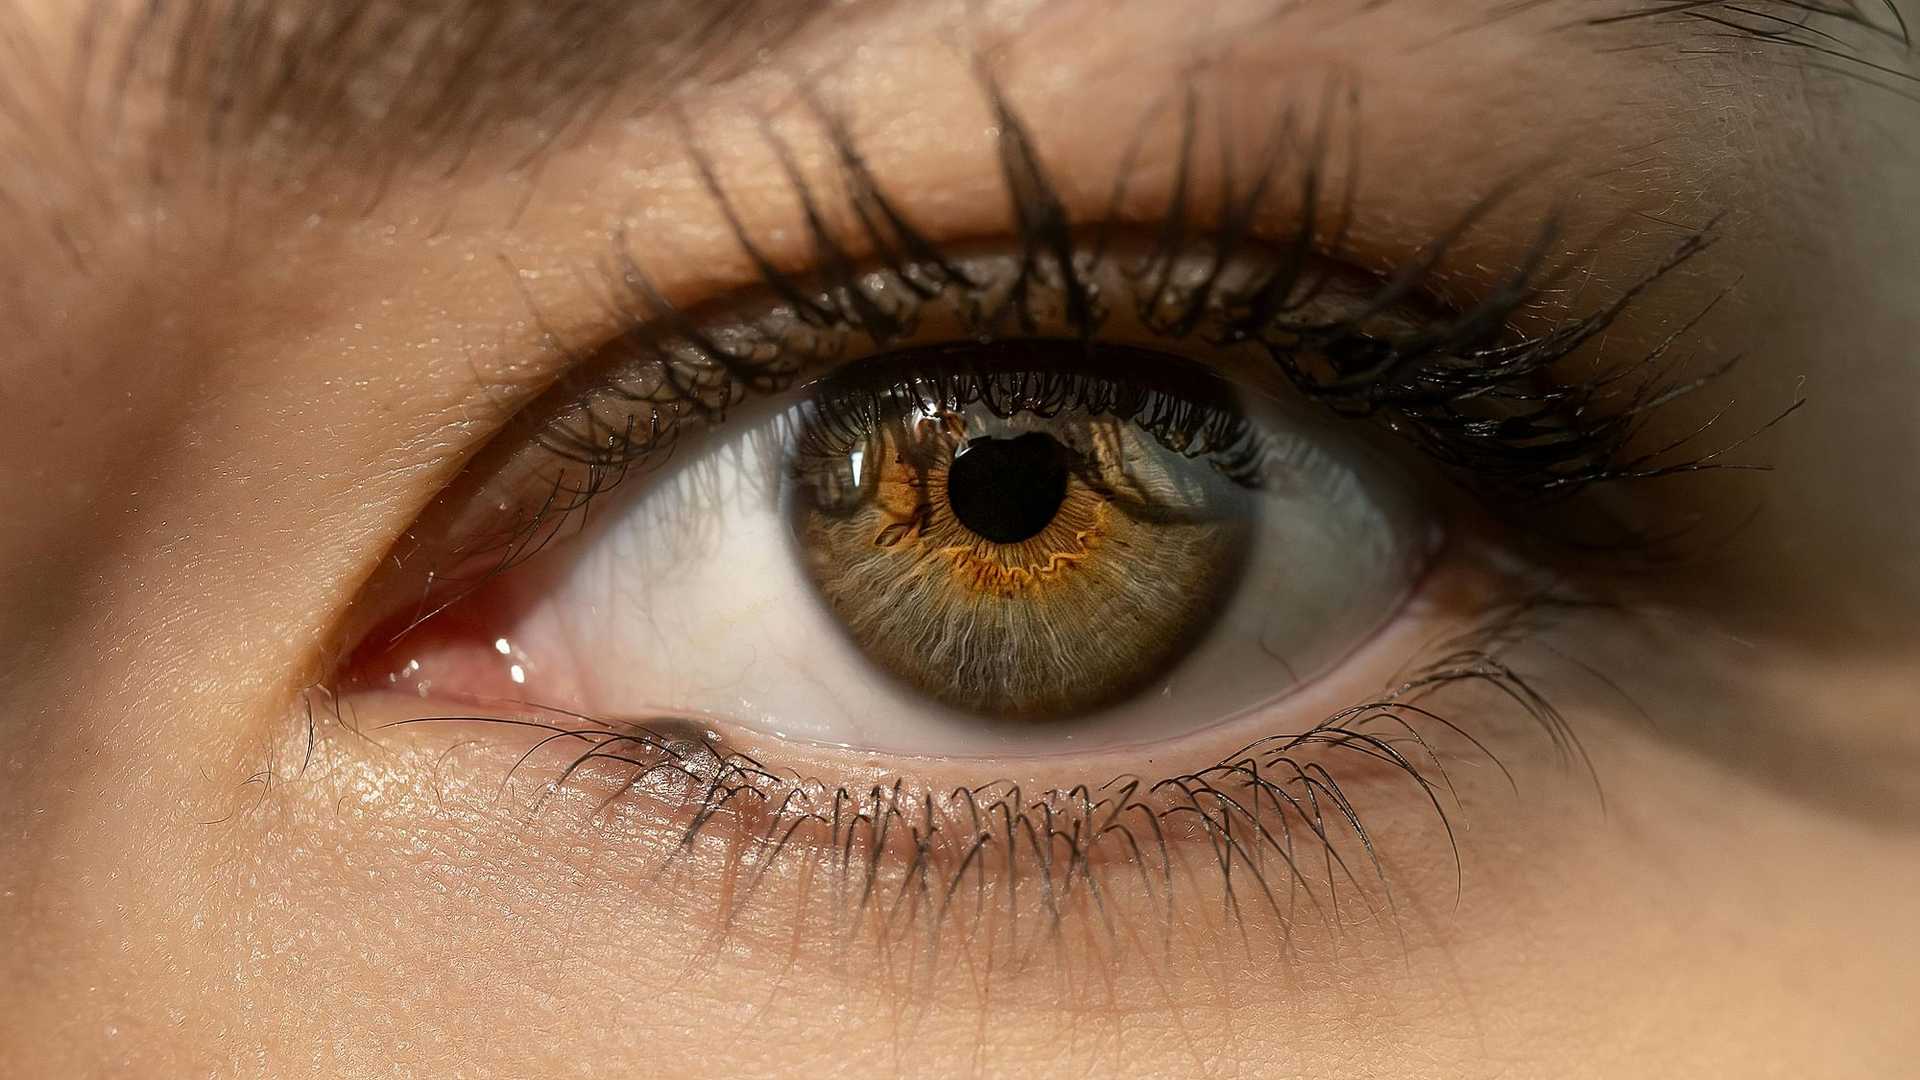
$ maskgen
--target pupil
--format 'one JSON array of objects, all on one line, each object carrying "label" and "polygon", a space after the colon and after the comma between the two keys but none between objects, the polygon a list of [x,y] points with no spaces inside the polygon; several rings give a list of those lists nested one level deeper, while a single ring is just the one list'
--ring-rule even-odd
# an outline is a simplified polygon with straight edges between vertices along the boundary
[{"label": "pupil", "polygon": [[1008,439],[985,437],[972,439],[954,458],[947,476],[948,501],[960,523],[983,538],[999,544],[1017,543],[1035,537],[1052,521],[1065,497],[1068,474],[1067,449],[1051,436],[1035,432]]}]

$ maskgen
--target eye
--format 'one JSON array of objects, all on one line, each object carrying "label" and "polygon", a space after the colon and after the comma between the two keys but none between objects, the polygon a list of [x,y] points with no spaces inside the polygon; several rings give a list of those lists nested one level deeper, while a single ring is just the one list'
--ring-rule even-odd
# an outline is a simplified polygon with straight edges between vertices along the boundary
[{"label": "eye", "polygon": [[[1437,239],[1400,270],[1380,275],[1315,250],[1324,231],[1319,174],[1304,173],[1291,240],[1269,246],[1250,232],[1279,183],[1268,176],[1238,195],[1225,157],[1220,219],[1207,227],[1186,219],[1180,189],[1155,232],[1104,225],[1073,235],[1010,113],[999,115],[1015,238],[939,246],[913,230],[841,141],[842,180],[868,266],[858,267],[784,155],[814,247],[814,269],[791,276],[761,253],[710,171],[706,183],[763,284],[687,311],[667,301],[619,235],[611,266],[624,328],[578,364],[476,458],[398,547],[366,595],[388,603],[350,662],[343,688],[394,688],[437,701],[555,710],[627,725],[688,718],[727,731],[902,756],[1005,758],[1163,743],[1264,712],[1332,676],[1413,597],[1444,535],[1435,465],[1463,475],[1484,491],[1566,493],[1617,475],[1658,475],[1645,460],[1620,456],[1637,408],[1599,409],[1612,377],[1560,383],[1549,369],[1604,330],[1620,307],[1528,337],[1510,327],[1531,300],[1552,230],[1475,304],[1449,311],[1419,289],[1451,241]],[[1394,671],[1377,663],[1335,695],[1378,693]],[[1321,699],[1299,708],[1297,731],[1309,731],[1340,706]],[[1699,250],[1689,242],[1654,278]],[[1448,236],[1469,230],[1481,203]]]},{"label": "eye", "polygon": [[1020,339],[903,349],[860,361],[710,435],[678,446],[676,466],[641,479],[618,512],[605,514],[548,566],[468,599],[463,619],[488,621],[465,637],[419,642],[388,675],[524,694],[592,716],[700,715],[741,718],[777,734],[894,753],[1016,752],[1170,738],[1279,698],[1342,657],[1394,612],[1420,568],[1430,537],[1405,480],[1369,446],[1187,358],[1143,348],[1076,340]]},{"label": "eye", "polygon": [[1211,719],[1274,699],[1351,648],[1403,597],[1422,548],[1409,494],[1359,445],[1174,356],[1121,347],[1056,341],[1015,341],[900,352],[875,369],[822,383],[793,413],[786,508],[793,553],[842,639],[900,684],[958,713],[1041,726],[1105,711],[1106,737],[1139,734],[1126,721],[1129,703],[1147,696],[1154,710]]}]

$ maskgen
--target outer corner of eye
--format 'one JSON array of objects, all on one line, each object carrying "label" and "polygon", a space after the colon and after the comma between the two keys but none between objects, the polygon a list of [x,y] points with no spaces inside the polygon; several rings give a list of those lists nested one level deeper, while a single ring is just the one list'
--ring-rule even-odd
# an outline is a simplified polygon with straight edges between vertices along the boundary
[{"label": "outer corner of eye", "polygon": [[762,419],[682,446],[673,464],[650,472],[554,551],[485,582],[387,647],[362,647],[353,665],[356,685],[441,700],[527,703],[617,722],[669,717],[719,718],[748,738],[801,740],[886,755],[1023,757],[1177,739],[1286,698],[1334,670],[1399,612],[1432,560],[1439,521],[1411,478],[1350,430],[1226,383],[1184,358],[1127,347],[1031,341],[1014,350],[900,350],[789,395]]}]

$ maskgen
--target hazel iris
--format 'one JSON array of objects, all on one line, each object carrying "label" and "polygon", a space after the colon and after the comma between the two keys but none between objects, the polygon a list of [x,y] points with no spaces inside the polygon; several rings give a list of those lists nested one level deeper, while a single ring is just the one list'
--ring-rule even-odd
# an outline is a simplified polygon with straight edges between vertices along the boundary
[{"label": "hazel iris", "polygon": [[1046,721],[1083,715],[1129,697],[1166,672],[1210,627],[1240,575],[1258,510],[1253,493],[1222,466],[1244,459],[1246,442],[1214,436],[1238,431],[1233,416],[1213,405],[1088,377],[1004,370],[910,375],[898,383],[818,400],[796,437],[791,508],[795,554],[844,631],[875,665],[948,706],[996,720]]}]

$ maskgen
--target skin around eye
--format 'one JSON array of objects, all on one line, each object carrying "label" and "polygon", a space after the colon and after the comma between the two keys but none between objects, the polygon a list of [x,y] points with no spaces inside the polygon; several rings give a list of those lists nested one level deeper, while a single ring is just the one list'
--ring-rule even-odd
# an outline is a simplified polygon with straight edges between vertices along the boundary
[{"label": "skin around eye", "polygon": [[[577,16],[673,7],[699,17],[741,5],[28,3],[1,125],[22,123],[7,160],[9,420],[18,508],[10,515],[5,840],[8,995],[0,1051],[7,1075],[1131,1075],[1902,1076],[1920,1055],[1910,1017],[1920,965],[1910,926],[1920,885],[1911,747],[1913,569],[1912,426],[1898,421],[1916,328],[1911,109],[1868,119],[1845,108],[1889,82],[1823,73],[1858,36],[1823,11],[1872,11],[1872,4],[1151,3],[771,4],[837,19],[765,66],[819,75],[827,97],[855,102],[872,158],[907,211],[944,242],[999,230],[985,115],[952,109],[951,43],[1014,53],[1008,78],[1077,214],[1093,213],[1143,97],[1178,94],[1196,70],[1240,68],[1219,97],[1236,106],[1328,61],[1352,72],[1368,105],[1359,215],[1393,245],[1422,243],[1489,178],[1548,164],[1578,205],[1646,211],[1652,236],[1731,212],[1714,268],[1751,283],[1716,333],[1682,342],[1704,362],[1755,346],[1762,382],[1814,375],[1814,423],[1749,460],[1773,462],[1768,516],[1729,547],[1759,574],[1723,577],[1719,547],[1639,593],[1662,634],[1619,642],[1590,607],[1506,655],[1593,747],[1606,805],[1505,734],[1476,667],[1428,707],[1461,723],[1516,771],[1458,766],[1457,861],[1412,777],[1372,787],[1366,753],[1300,746],[1301,773],[1211,770],[1234,746],[1007,769],[971,760],[950,770],[954,786],[1013,778],[1002,836],[978,849],[974,803],[868,798],[875,785],[943,779],[928,763],[781,748],[764,759],[785,776],[823,778],[814,796],[763,780],[695,838],[686,819],[722,801],[691,782],[686,816],[643,796],[600,806],[634,767],[536,801],[568,760],[602,745],[562,739],[517,772],[521,728],[453,722],[384,727],[373,710],[286,709],[288,691],[330,674],[337,619],[421,509],[507,414],[543,385],[566,349],[605,340],[549,305],[600,306],[578,274],[619,214],[669,295],[689,304],[740,286],[672,140],[614,100],[562,131],[599,160],[555,155],[526,177],[519,139],[491,137],[444,79],[516,69],[601,92],[595,71],[629,74],[653,49],[594,50]],[[1452,575],[1436,569],[1385,631],[1320,682],[1242,729],[1271,734],[1366,699],[1435,637],[1418,609]],[[71,124],[77,167],[116,144],[98,109],[165,117],[169,145],[195,153],[201,129],[270,131],[276,142],[102,185],[52,170]],[[395,114],[429,122],[408,136],[485,165],[486,196],[358,154],[360,129],[391,130]],[[509,697],[542,694],[567,672],[482,621],[472,639]],[[60,70],[61,22],[99,27],[92,72],[113,80],[123,39],[151,43],[127,93]],[[676,502],[639,471],[586,515],[611,529]],[[703,454],[775,423],[736,401],[725,434],[681,445],[671,468],[712,478],[725,464]],[[379,206],[309,179],[281,143],[392,192]],[[1324,817],[1364,886],[1377,843],[1399,903],[1344,880],[1314,829]],[[1067,788],[1139,773],[1141,798],[1087,812]],[[781,533],[760,586],[811,596]],[[519,568],[549,583],[585,549],[561,539]],[[727,182],[780,189],[776,167],[720,154]],[[325,122],[319,131],[248,107],[261,91]],[[289,180],[272,219],[225,210]],[[707,779],[698,726],[665,741]],[[1747,599],[1795,632],[1769,637],[1734,612]],[[1370,843],[1344,833],[1336,789],[1357,803]],[[957,23],[836,21],[942,9]],[[522,305],[497,256],[546,286]],[[698,125],[719,90],[673,90]],[[1513,252],[1494,243],[1460,261],[1504,270]],[[628,655],[606,638],[564,642],[578,655]],[[965,515],[1009,543],[1039,511],[1000,524]],[[418,42],[446,42],[443,61],[408,70]],[[452,712],[406,686],[405,716]],[[1050,17],[1033,33],[996,24],[1021,9]],[[1636,310],[1680,323],[1692,310],[1653,299]],[[1646,354],[1611,333],[1605,363]],[[339,40],[366,42],[364,68],[340,57]],[[161,221],[206,221],[185,244]],[[1600,32],[1572,23],[1650,13]],[[442,670],[430,695],[473,687]],[[1301,802],[1260,801],[1263,778]]]},{"label": "skin around eye", "polygon": [[[914,351],[870,361],[731,431],[679,447],[674,472],[655,475],[568,545],[564,558],[500,577],[451,612],[455,633],[433,630],[380,660],[372,679],[441,696],[521,698],[598,717],[702,716],[768,734],[899,754],[1037,753],[1173,739],[1283,698],[1349,654],[1397,611],[1423,570],[1438,528],[1406,476],[1367,443],[1174,356],[1076,341],[1023,341]],[[1040,492],[1007,493],[1020,472],[1038,473]]]},{"label": "skin around eye", "polygon": [[[1069,866],[1113,861],[1151,877],[1133,902],[1156,903],[1193,882],[1175,865],[1212,849],[1228,897],[1270,851],[1309,894],[1287,838],[1299,832],[1326,855],[1322,884],[1381,864],[1348,792],[1422,816],[1401,835],[1452,840],[1439,792],[1452,790],[1436,739],[1485,749],[1426,700],[1435,687],[1466,685],[1506,699],[1523,725],[1566,747],[1558,715],[1492,652],[1513,632],[1500,607],[1529,582],[1504,564],[1483,577],[1423,570],[1438,526],[1403,465],[1418,457],[1510,489],[1563,491],[1606,476],[1621,460],[1588,384],[1562,385],[1552,367],[1611,323],[1617,309],[1534,334],[1515,318],[1540,284],[1545,235],[1472,305],[1423,287],[1445,237],[1394,272],[1320,251],[1313,216],[1263,198],[1264,182],[1201,221],[1173,198],[1158,229],[1058,228],[1057,195],[1033,179],[1014,117],[1001,117],[1016,237],[881,230],[873,190],[850,210],[872,235],[849,254],[825,226],[809,230],[822,266],[790,272],[764,258],[757,229],[723,213],[762,280],[727,300],[676,308],[617,232],[611,267],[620,324],[488,448],[387,560],[426,574],[400,645],[353,669],[366,684],[400,691],[343,702],[378,725],[456,726],[531,738],[499,764],[509,784],[563,752],[540,797],[582,798],[633,823],[634,835],[757,852],[752,879],[795,882],[770,868],[785,854],[864,852],[868,892],[904,895],[937,864],[951,896],[974,872],[977,908],[1003,894],[1011,910],[1051,909],[1055,894],[1020,890],[1054,868],[1053,837],[1073,837]],[[1108,423],[1109,408],[1000,408],[997,394],[934,396],[937,408],[878,411],[846,447],[794,468],[817,413],[848,418],[827,384],[780,397],[821,372],[869,371],[941,342],[989,353],[1037,340],[1073,343],[1086,359],[1110,359],[1119,345],[1206,361],[1238,381],[1225,416],[1244,419],[1262,449],[1250,470],[1237,440],[1157,421]],[[1000,647],[976,657],[951,647],[972,632],[941,599],[966,593],[931,575],[846,571],[850,554],[887,546],[901,569],[959,552],[990,577],[1035,565],[1008,549],[1043,536],[1064,510],[1102,536],[1151,519],[1166,559],[1115,558],[1102,596],[1144,610],[1142,583],[1190,582],[1205,601],[1133,619],[1046,616],[1033,595],[1003,598]],[[982,510],[980,477],[953,482],[953,467],[973,451],[1042,464],[1013,509]],[[825,543],[801,509],[872,510],[862,490],[885,482],[898,520],[869,519]],[[992,669],[1010,641],[1023,658],[1125,678],[1073,681]],[[1212,408],[1194,389],[1102,369],[1088,374]],[[1275,930],[1293,922],[1285,883],[1262,898]],[[1219,544],[1207,555],[1164,541],[1180,525]],[[997,374],[1077,372],[1062,354]],[[925,544],[935,502],[954,528]],[[910,367],[879,381],[895,390],[928,374]],[[937,927],[949,910],[930,884],[926,909]],[[1368,433],[1401,439],[1395,456],[1376,454]],[[1137,513],[1090,514],[1101,498]],[[996,546],[953,543],[961,529]],[[805,476],[822,498],[796,498]]]}]

